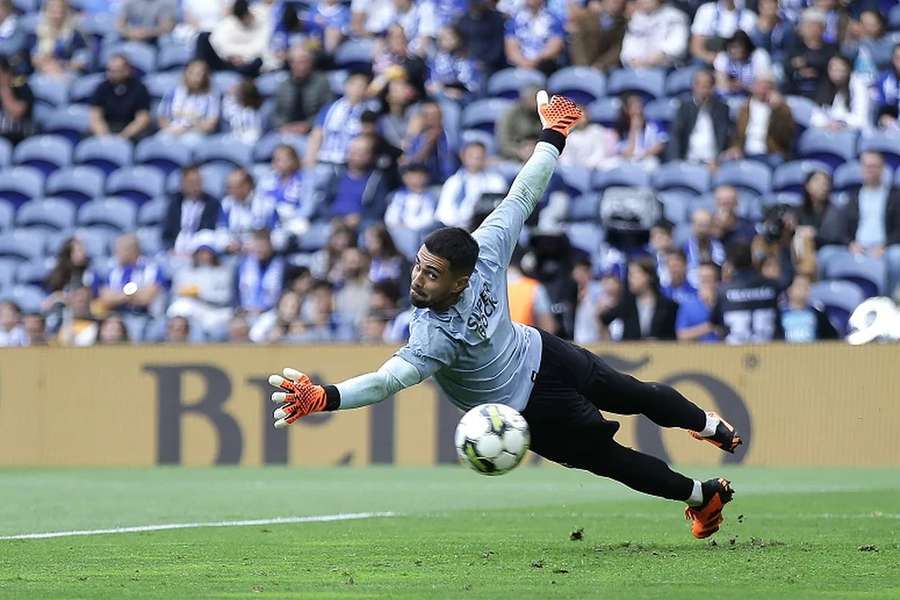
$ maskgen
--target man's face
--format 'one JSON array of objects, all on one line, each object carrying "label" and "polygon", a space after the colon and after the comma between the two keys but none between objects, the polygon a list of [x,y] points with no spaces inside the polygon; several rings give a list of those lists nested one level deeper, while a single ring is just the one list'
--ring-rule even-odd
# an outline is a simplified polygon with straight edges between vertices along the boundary
[{"label": "man's face", "polygon": [[182,192],[185,197],[196,198],[202,194],[202,179],[199,170],[190,170],[183,174],[181,188],[182,186]]},{"label": "man's face", "polygon": [[712,219],[711,214],[705,210],[699,210],[694,213],[692,220],[692,229],[695,236],[700,240],[706,240],[711,237]]},{"label": "man's face", "polygon": [[467,171],[474,173],[478,173],[484,170],[485,162],[485,151],[483,147],[477,144],[469,144],[464,150],[461,158],[463,165]]},{"label": "man's face", "polygon": [[410,293],[411,304],[419,308],[435,308],[444,309],[449,307],[458,294],[462,292],[468,284],[469,275],[459,276],[451,271],[449,261],[428,251],[424,244],[418,251],[412,271]]},{"label": "man's face", "polygon": [[120,265],[126,265],[135,263],[139,256],[139,247],[136,239],[132,236],[123,236],[116,241],[115,246],[115,254],[117,261]]},{"label": "man's face", "polygon": [[347,162],[349,167],[360,170],[366,170],[370,167],[372,160],[372,142],[367,138],[361,136],[352,140],[347,151]]},{"label": "man's face", "polygon": [[672,246],[672,235],[668,230],[662,227],[652,227],[650,233],[650,244],[655,251],[660,252],[670,249]]},{"label": "man's face", "polygon": [[709,265],[701,265],[697,271],[698,284],[701,286],[709,286],[716,288],[718,284],[718,275],[716,269]]},{"label": "man's face", "polygon": [[694,75],[692,89],[693,96],[700,102],[704,102],[710,98],[712,94],[714,82],[712,77],[708,72],[702,71]]},{"label": "man's face", "polygon": [[774,82],[766,77],[757,77],[752,84],[752,92],[754,97],[759,100],[764,101],[768,100],[774,87]]},{"label": "man's face", "polygon": [[169,320],[167,324],[167,337],[169,342],[183,342],[187,341],[188,335],[188,325],[187,320],[181,317],[177,317]]},{"label": "man's face", "polygon": [[297,79],[304,79],[309,76],[313,69],[313,58],[303,47],[296,47],[291,50],[289,57],[289,65],[292,76]]},{"label": "man's face", "polygon": [[121,58],[114,58],[108,63],[106,71],[107,79],[114,84],[120,84],[127,80],[131,72],[130,68],[127,62]]},{"label": "man's face", "polygon": [[872,153],[864,153],[861,158],[863,181],[864,185],[871,187],[877,187],[881,185],[884,168],[884,162],[880,155]]},{"label": "man's face", "polygon": [[732,216],[736,214],[738,199],[736,190],[732,187],[728,186],[722,186],[715,190],[715,201],[718,212],[724,216]]},{"label": "man's face", "polygon": [[246,174],[241,171],[235,171],[228,176],[227,183],[227,191],[229,196],[239,201],[245,201],[250,195],[252,189],[248,182]]},{"label": "man's face", "polygon": [[681,256],[677,254],[671,254],[667,256],[667,266],[671,280],[673,285],[680,285],[685,281],[686,273],[686,266],[685,262]]}]

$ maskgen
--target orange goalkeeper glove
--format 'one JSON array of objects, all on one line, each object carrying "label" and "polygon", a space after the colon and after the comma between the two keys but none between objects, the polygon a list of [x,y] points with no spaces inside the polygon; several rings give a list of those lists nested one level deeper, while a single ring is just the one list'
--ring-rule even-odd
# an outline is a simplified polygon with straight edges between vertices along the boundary
[{"label": "orange goalkeeper glove", "polygon": [[537,94],[537,107],[539,116],[543,129],[556,131],[566,137],[574,125],[583,115],[582,109],[568,98],[556,95],[549,99],[546,90],[540,90]]},{"label": "orange goalkeeper glove", "polygon": [[335,410],[339,404],[339,396],[336,389],[331,386],[326,386],[333,389],[332,394],[323,386],[313,384],[308,376],[294,369],[285,368],[282,375],[271,375],[268,380],[271,385],[285,390],[272,393],[272,402],[284,404],[276,409],[273,414],[275,428],[284,428],[306,415],[327,410]]}]

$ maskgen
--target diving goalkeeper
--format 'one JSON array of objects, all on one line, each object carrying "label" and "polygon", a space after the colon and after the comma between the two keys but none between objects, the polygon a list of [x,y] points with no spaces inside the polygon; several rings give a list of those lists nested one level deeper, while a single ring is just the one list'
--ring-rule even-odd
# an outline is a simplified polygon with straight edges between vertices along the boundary
[{"label": "diving goalkeeper", "polygon": [[719,529],[723,505],[731,500],[733,491],[727,479],[716,478],[701,482],[675,472],[658,459],[623,446],[613,440],[620,424],[603,418],[601,410],[624,415],[643,414],[659,426],[682,428],[730,453],[742,442],[732,426],[714,412],[705,412],[668,385],[643,382],[615,370],[592,353],[541,330],[511,322],[507,294],[507,268],[525,222],[544,192],[573,124],[581,117],[581,109],[568,99],[541,91],[536,98],[543,130],[535,150],[514,181],[507,196],[471,235],[461,228],[443,228],[430,233],[418,251],[412,271],[410,298],[415,309],[410,324],[410,340],[377,370],[333,385],[318,385],[294,368],[268,378],[271,385],[282,389],[271,396],[281,406],[274,411],[275,427],[282,428],[313,412],[343,410],[371,405],[432,376],[449,399],[464,411],[484,403],[504,403],[519,411],[530,425],[531,450],[551,461],[613,479],[641,492],[686,503],[693,536],[704,539]]}]

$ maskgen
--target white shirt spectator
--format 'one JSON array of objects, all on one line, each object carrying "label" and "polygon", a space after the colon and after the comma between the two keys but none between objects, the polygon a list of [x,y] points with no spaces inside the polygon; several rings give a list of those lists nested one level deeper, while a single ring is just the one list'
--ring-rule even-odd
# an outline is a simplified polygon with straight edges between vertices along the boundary
[{"label": "white shirt spectator", "polygon": [[689,143],[687,156],[687,160],[701,162],[711,162],[715,160],[716,156],[715,150],[716,146],[713,122],[708,110],[702,109],[698,114],[695,126],[689,138]]},{"label": "white shirt spectator", "polygon": [[687,16],[673,7],[664,5],[651,13],[635,12],[630,19],[624,39],[620,56],[622,63],[628,66],[638,66],[634,63],[640,63],[661,53],[666,57],[662,64],[670,64],[683,56],[687,50],[688,38]]},{"label": "white shirt spectator", "polygon": [[404,188],[394,193],[384,217],[385,225],[390,229],[403,228],[415,231],[423,231],[435,224],[435,214],[437,203],[433,195],[428,192],[417,193]]},{"label": "white shirt spectator", "polygon": [[757,20],[756,14],[749,10],[744,8],[742,0],[736,0],[732,10],[728,10],[721,0],[717,2],[711,2],[701,5],[696,12],[691,29],[692,34],[708,37],[729,38],[739,29],[748,33],[752,32]]},{"label": "white shirt spectator", "polygon": [[396,11],[393,0],[353,0],[351,4],[351,13],[361,13],[365,15],[365,28],[368,33],[373,34],[379,34],[385,32],[394,21],[396,17]]},{"label": "white shirt spectator", "polygon": [[256,4],[251,7],[251,13],[254,17],[253,26],[247,29],[236,16],[230,15],[221,20],[212,31],[210,37],[210,43],[218,56],[225,58],[235,56],[242,57],[247,63],[261,57],[265,66],[274,66],[274,58],[270,50],[270,39],[272,30],[271,11],[265,6],[261,4]]},{"label": "white shirt spectator", "polygon": [[29,345],[29,340],[24,328],[21,324],[17,324],[12,329],[8,330],[0,329],[0,347],[20,347]]},{"label": "white shirt spectator", "polygon": [[865,79],[853,73],[850,77],[849,86],[851,94],[849,100],[842,91],[835,94],[832,104],[828,106],[819,106],[813,113],[811,117],[811,126],[819,128],[827,127],[832,124],[839,124],[853,129],[866,130],[870,128],[869,116],[871,99]]},{"label": "white shirt spectator", "polygon": [[478,202],[484,193],[505,193],[508,187],[505,178],[498,173],[487,171],[471,173],[461,169],[445,181],[442,189],[436,213],[437,219],[446,226],[468,227]]},{"label": "white shirt spectator", "polygon": [[592,169],[612,167],[616,162],[616,148],[618,140],[614,131],[597,124],[589,124],[584,127],[573,129],[567,138],[566,145],[568,151],[560,155],[559,164],[566,166],[575,166]]},{"label": "white shirt spectator", "polygon": [[743,149],[745,155],[751,156],[768,154],[767,137],[768,127],[771,114],[771,108],[767,102],[764,102],[751,97],[749,101],[749,116],[746,131],[746,138],[745,145]]}]

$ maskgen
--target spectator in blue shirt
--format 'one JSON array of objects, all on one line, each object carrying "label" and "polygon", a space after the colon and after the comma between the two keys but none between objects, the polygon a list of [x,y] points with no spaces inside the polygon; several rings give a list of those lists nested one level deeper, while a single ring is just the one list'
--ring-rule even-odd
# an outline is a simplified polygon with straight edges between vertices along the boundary
[{"label": "spectator in blue shirt", "polygon": [[874,85],[874,91],[876,122],[879,128],[898,128],[898,113],[900,113],[900,44],[896,44],[893,49],[890,67],[881,73]]},{"label": "spectator in blue shirt", "polygon": [[350,143],[347,155],[347,166],[334,182],[332,190],[326,196],[329,207],[329,217],[339,218],[352,227],[357,227],[363,221],[378,221],[383,217],[385,209],[384,202],[386,195],[383,173],[374,168],[374,141],[369,136],[359,136]]},{"label": "spectator in blue shirt", "polygon": [[786,292],[787,303],[781,312],[781,320],[786,342],[791,343],[806,343],[824,339],[838,339],[838,333],[823,311],[810,303],[811,283],[807,275],[797,274]]},{"label": "spectator in blue shirt", "polygon": [[438,39],[438,48],[429,63],[429,78],[426,86],[429,93],[443,96],[457,101],[462,100],[468,95],[478,95],[483,78],[476,62],[469,54],[463,45],[463,41],[459,28],[449,26],[441,29]]},{"label": "spectator in blue shirt", "polygon": [[404,168],[402,174],[403,186],[391,196],[384,219],[385,224],[403,253],[409,257],[414,256],[426,234],[436,226],[435,213],[438,199],[428,188],[428,169],[423,165],[413,163]]},{"label": "spectator in blue shirt", "polygon": [[282,258],[275,255],[269,230],[261,229],[253,233],[249,252],[239,264],[237,274],[237,284],[239,303],[241,308],[254,317],[274,307],[280,296],[283,287],[284,273],[284,262]]},{"label": "spectator in blue shirt", "polygon": [[481,69],[485,74],[490,74],[505,66],[504,49],[504,42],[505,28],[503,15],[495,9],[493,0],[470,0],[467,10],[457,23],[464,41],[464,45],[478,62]]},{"label": "spectator in blue shirt", "polygon": [[564,31],[562,21],[547,10],[544,0],[525,0],[523,8],[506,22],[505,49],[507,61],[515,67],[541,70],[550,73],[558,67],[558,59],[564,49]]},{"label": "spectator in blue shirt", "polygon": [[305,17],[309,31],[318,37],[325,52],[333,53],[344,37],[349,34],[350,26],[350,8],[340,0],[320,0],[311,7]]},{"label": "spectator in blue shirt", "polygon": [[369,107],[366,96],[370,78],[365,72],[355,72],[350,74],[345,82],[343,97],[328,105],[319,112],[315,126],[309,136],[306,157],[307,166],[313,166],[317,163],[325,163],[332,166],[339,166],[345,164],[347,151],[350,141],[361,132],[361,116]]},{"label": "spectator in blue shirt", "polygon": [[457,164],[455,154],[451,147],[444,127],[441,107],[437,102],[427,101],[420,104],[419,111],[410,124],[407,139],[404,143],[403,152],[399,162],[401,167],[413,163],[424,163],[428,169],[430,178],[433,184],[443,183],[446,179],[456,171]]},{"label": "spectator in blue shirt", "polygon": [[719,274],[719,267],[710,261],[702,264],[698,267],[699,288],[695,297],[686,299],[684,303],[680,304],[676,318],[676,333],[678,341],[716,342],[721,339],[710,319],[711,312],[716,302]]},{"label": "spectator in blue shirt", "polygon": [[274,206],[279,223],[286,231],[295,235],[301,235],[306,229],[317,207],[317,199],[309,194],[305,194],[305,183],[299,155],[294,147],[287,144],[281,144],[274,149],[271,164],[271,170],[260,182],[260,194],[266,201]]},{"label": "spectator in blue shirt", "polygon": [[687,258],[683,250],[679,249],[673,249],[666,254],[666,262],[669,281],[667,285],[661,286],[662,293],[667,297],[682,305],[697,298],[698,290],[687,281]]}]

